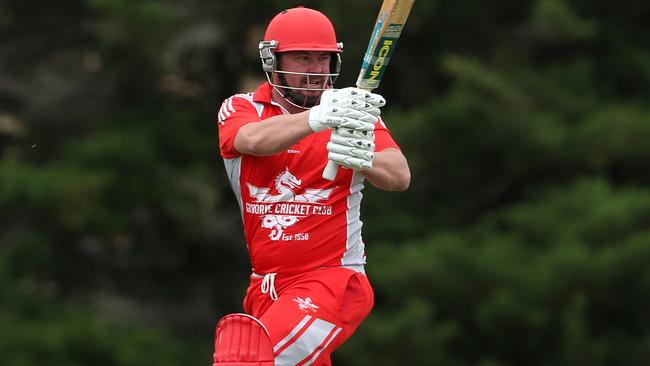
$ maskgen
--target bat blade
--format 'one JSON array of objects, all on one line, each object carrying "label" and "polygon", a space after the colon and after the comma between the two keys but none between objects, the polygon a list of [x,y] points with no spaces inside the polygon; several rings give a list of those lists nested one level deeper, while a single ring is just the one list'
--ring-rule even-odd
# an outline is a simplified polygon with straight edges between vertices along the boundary
[{"label": "bat blade", "polygon": [[406,21],[409,15],[415,0],[385,0],[380,10],[364,57],[362,66],[356,84],[358,88],[364,89],[370,91],[378,87],[380,83],[394,51]]},{"label": "bat blade", "polygon": [[[384,0],[381,7],[366,51],[364,57],[362,65],[356,84],[358,88],[371,91],[378,87],[381,81],[393,53],[406,21],[410,13],[415,0]],[[321,176],[330,181],[335,179],[339,165],[329,160]]]}]

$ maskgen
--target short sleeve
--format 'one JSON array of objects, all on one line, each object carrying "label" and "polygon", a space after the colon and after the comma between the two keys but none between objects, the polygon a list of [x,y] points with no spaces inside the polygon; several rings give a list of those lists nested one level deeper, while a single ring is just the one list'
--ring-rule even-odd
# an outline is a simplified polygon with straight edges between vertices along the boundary
[{"label": "short sleeve", "polygon": [[218,126],[220,153],[223,158],[232,158],[242,155],[234,148],[234,143],[235,137],[239,129],[244,125],[253,122],[259,122],[261,118],[253,102],[244,95],[236,95],[224,100],[218,114]]},{"label": "short sleeve", "polygon": [[396,142],[395,142],[385,124],[380,117],[375,126],[375,145],[376,143],[375,151],[381,151],[389,148],[393,148],[400,149]]}]

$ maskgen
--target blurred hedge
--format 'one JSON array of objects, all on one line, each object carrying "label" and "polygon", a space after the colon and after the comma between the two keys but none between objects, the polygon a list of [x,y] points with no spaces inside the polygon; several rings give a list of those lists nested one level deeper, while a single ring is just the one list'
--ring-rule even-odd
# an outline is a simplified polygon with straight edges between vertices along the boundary
[{"label": "blurred hedge", "polygon": [[[376,290],[376,310],[335,356],[335,365],[650,365],[649,317],[650,209],[650,111],[648,107],[650,74],[650,3],[571,0],[486,1],[417,1],[379,91],[389,102],[382,115],[411,163],[413,179],[409,192],[392,194],[367,188],[363,215],[369,274]],[[239,311],[249,270],[238,209],[218,156],[215,115],[223,99],[262,80],[255,47],[269,18],[282,9],[297,5],[295,1],[179,2],[144,0],[74,0],[61,3],[9,0],[0,3],[0,330],[0,363],[7,366],[78,365],[210,364],[214,324],[225,313]],[[322,0],[305,4],[328,12],[345,44],[344,68],[337,86],[353,85],[379,2],[366,0],[343,3]]]}]

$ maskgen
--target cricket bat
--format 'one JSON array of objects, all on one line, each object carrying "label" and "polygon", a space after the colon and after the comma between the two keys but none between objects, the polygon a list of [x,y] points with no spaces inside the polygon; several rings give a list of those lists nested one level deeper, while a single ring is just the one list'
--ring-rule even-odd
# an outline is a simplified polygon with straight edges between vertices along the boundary
[{"label": "cricket bat", "polygon": [[[387,67],[408,16],[415,0],[384,0],[379,12],[363,61],[359,75],[356,84],[358,88],[370,91],[378,87]],[[339,165],[333,161],[329,161],[322,174],[322,177],[328,180],[335,180]]]}]

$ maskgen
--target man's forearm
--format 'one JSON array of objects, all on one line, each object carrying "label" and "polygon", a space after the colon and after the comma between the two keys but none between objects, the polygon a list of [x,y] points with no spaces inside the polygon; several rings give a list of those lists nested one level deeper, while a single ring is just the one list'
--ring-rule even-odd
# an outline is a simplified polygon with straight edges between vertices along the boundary
[{"label": "man's forearm", "polygon": [[390,191],[403,191],[407,189],[410,183],[410,170],[406,159],[400,150],[391,148],[375,153],[373,164],[373,168],[361,172],[369,182],[374,186],[379,189]]},{"label": "man's forearm", "polygon": [[239,153],[257,156],[268,156],[285,150],[301,140],[313,132],[310,128],[308,122],[308,111],[300,113],[274,116],[260,122],[252,122],[241,127],[237,133],[234,143],[234,147]]}]

